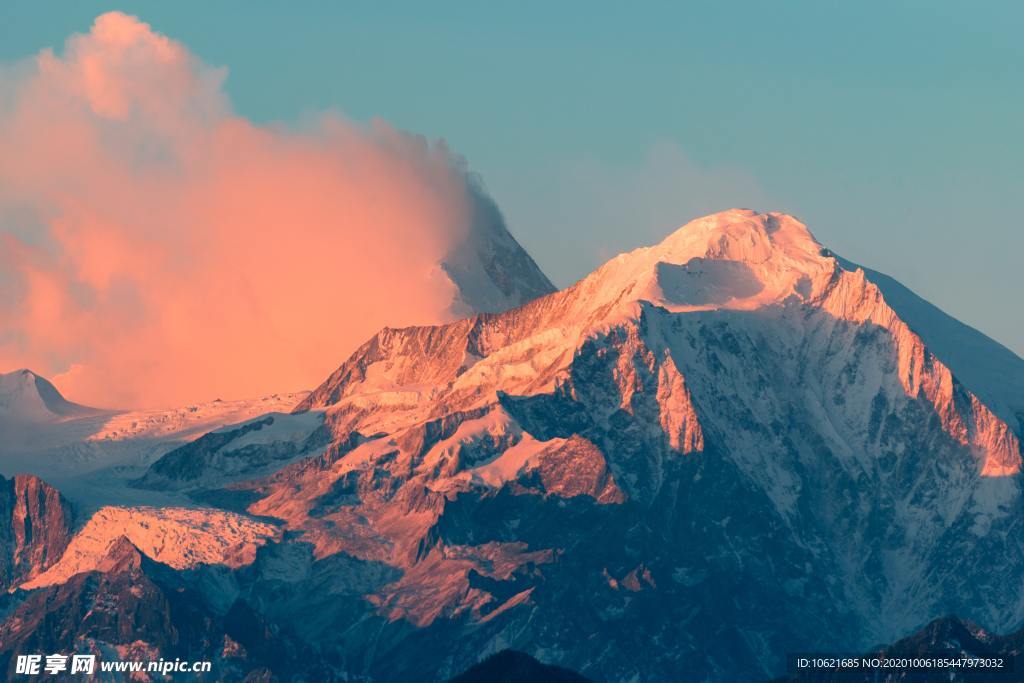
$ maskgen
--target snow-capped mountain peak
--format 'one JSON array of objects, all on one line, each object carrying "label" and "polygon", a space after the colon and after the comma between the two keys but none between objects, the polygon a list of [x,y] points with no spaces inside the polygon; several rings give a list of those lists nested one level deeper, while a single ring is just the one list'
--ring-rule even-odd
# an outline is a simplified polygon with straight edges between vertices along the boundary
[{"label": "snow-capped mountain peak", "polygon": [[753,262],[760,262],[770,258],[773,252],[783,252],[796,259],[817,260],[821,246],[806,225],[791,215],[778,212],[761,212],[740,208],[733,208],[694,219],[667,236],[657,245],[650,248],[662,254],[687,258],[702,256]]},{"label": "snow-capped mountain peak", "polygon": [[[862,269],[848,270],[799,220],[784,214],[735,209],[693,220],[656,245],[616,257],[574,285],[502,314],[476,317],[443,327],[385,330],[371,340],[296,409],[324,408],[342,401],[345,414],[357,411],[368,419],[360,428],[387,431],[399,420],[422,420],[443,396],[452,396],[467,408],[476,408],[496,392],[520,395],[553,390],[570,377],[581,346],[622,326],[634,327],[651,307],[674,319],[673,327],[696,326],[692,333],[707,336],[704,317],[733,313],[730,323],[752,338],[777,327],[773,344],[815,344],[807,352],[826,361],[865,335],[885,335],[874,361],[881,373],[893,376],[905,396],[924,399],[934,410],[945,433],[974,451],[985,475],[1004,475],[1020,470],[1020,444],[1011,424],[999,418],[961,383],[886,301],[882,293]],[[697,340],[682,345],[674,330],[655,342],[674,364],[701,347]],[[697,444],[696,420],[687,418],[688,444]],[[857,399],[870,402],[880,387],[864,387]],[[699,363],[689,374],[704,374],[708,369]],[[434,349],[428,361],[421,354],[426,346]]]},{"label": "snow-capped mountain peak", "polygon": [[588,291],[587,298],[602,305],[617,302],[625,305],[644,300],[677,312],[722,309],[748,310],[782,302],[791,297],[804,301],[819,296],[827,287],[837,268],[836,260],[815,239],[806,226],[792,216],[779,213],[759,213],[744,209],[732,209],[697,219],[683,226],[655,246],[637,249],[613,259],[578,284],[580,288]]},{"label": "snow-capped mountain peak", "polygon": [[12,372],[0,374],[0,418],[29,421],[46,421],[78,417],[99,412],[99,411],[66,400],[52,383],[28,369],[21,369]]}]

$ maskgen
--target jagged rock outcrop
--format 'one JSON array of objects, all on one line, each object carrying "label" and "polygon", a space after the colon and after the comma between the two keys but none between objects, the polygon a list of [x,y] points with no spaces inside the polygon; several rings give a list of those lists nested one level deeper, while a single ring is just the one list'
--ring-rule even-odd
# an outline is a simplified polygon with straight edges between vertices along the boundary
[{"label": "jagged rock outcrop", "polygon": [[[69,653],[97,655],[97,662],[115,660],[139,660],[145,662],[163,660],[210,661],[213,666],[211,673],[177,675],[184,680],[236,681],[249,680],[338,680],[329,667],[317,660],[314,654],[296,645],[289,634],[268,623],[243,600],[233,601],[226,610],[217,610],[183,574],[149,559],[124,536],[112,544],[104,558],[92,571],[76,574],[64,583],[13,598],[16,602],[0,628],[0,669],[12,678],[18,654]],[[158,674],[147,674],[138,680],[159,680]]]}]

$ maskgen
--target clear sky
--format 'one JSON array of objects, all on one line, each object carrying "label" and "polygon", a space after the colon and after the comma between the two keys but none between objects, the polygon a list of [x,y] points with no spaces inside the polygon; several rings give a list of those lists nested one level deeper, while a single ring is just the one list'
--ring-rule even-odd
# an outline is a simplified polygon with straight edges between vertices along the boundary
[{"label": "clear sky", "polygon": [[238,113],[256,121],[292,123],[327,108],[361,121],[377,116],[405,130],[445,139],[478,172],[507,217],[510,228],[557,284],[567,285],[615,252],[653,242],[696,215],[737,205],[793,213],[809,225],[821,242],[850,259],[890,274],[949,312],[1024,355],[1024,323],[1020,263],[1024,247],[1018,203],[1024,184],[1024,40],[1024,5],[1013,2],[743,2],[603,3],[599,2],[435,3],[91,2],[53,4],[17,1],[0,3],[0,60],[7,61],[60,45],[70,33],[87,31],[95,15],[114,8],[136,15],[212,64],[228,67],[227,90]]}]

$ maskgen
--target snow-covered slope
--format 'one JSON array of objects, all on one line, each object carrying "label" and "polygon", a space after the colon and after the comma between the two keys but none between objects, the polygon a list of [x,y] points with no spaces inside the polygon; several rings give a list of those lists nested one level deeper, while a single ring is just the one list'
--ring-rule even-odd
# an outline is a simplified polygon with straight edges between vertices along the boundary
[{"label": "snow-covered slope", "polygon": [[300,414],[268,413],[244,422],[228,425],[172,450],[155,462],[135,484],[140,488],[157,489],[208,489],[236,479],[253,477],[281,467],[290,460],[320,451],[329,442],[329,432],[323,428],[323,414],[319,411],[308,411]]},{"label": "snow-covered slope", "polygon": [[[55,485],[84,511],[91,512],[105,505],[179,504],[183,501],[158,490],[143,491],[126,487],[127,482],[142,475],[148,466],[165,454],[213,430],[251,420],[259,416],[290,411],[307,393],[276,394],[255,399],[228,401],[219,400],[163,410],[114,412],[97,411],[55,419],[51,413],[35,412],[43,418],[0,420],[0,474],[31,473]],[[20,372],[5,377],[21,376]]]},{"label": "snow-covered slope", "polygon": [[74,575],[103,568],[102,564],[115,544],[124,538],[149,558],[177,569],[186,569],[202,564],[216,564],[237,567],[249,564],[254,560],[258,547],[280,536],[275,526],[239,515],[218,510],[167,508],[124,508],[106,507],[93,514],[85,525],[74,535],[59,561],[21,585],[26,590],[65,582]]}]

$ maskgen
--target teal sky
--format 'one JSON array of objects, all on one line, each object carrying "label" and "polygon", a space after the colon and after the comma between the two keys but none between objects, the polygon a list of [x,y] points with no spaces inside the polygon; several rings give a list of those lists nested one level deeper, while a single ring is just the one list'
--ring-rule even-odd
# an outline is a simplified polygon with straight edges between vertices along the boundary
[{"label": "teal sky", "polygon": [[469,161],[504,211],[511,229],[558,285],[568,284],[620,250],[655,242],[698,214],[736,206],[791,212],[808,224],[819,240],[853,261],[887,272],[942,308],[1024,355],[1021,259],[1024,247],[1018,201],[1024,190],[1024,54],[1024,5],[1010,2],[963,3],[943,2],[434,3],[90,2],[53,4],[15,0],[0,4],[0,60],[7,61],[60,45],[70,33],[86,31],[97,14],[114,8],[136,15],[186,45],[207,63],[229,67],[226,88],[237,112],[259,122],[296,122],[309,113],[334,108],[359,121],[379,117],[407,130],[445,139]]}]

